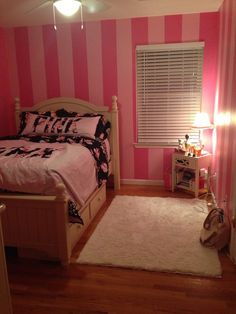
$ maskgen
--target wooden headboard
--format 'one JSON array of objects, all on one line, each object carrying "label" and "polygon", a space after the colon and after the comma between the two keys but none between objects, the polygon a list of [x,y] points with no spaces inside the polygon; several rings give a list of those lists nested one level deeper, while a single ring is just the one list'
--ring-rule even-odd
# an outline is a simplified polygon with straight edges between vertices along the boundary
[{"label": "wooden headboard", "polygon": [[41,112],[50,111],[55,111],[63,108],[68,111],[71,111],[81,113],[98,113],[104,115],[105,118],[111,122],[111,130],[109,138],[111,148],[112,168],[112,173],[114,176],[114,188],[119,190],[120,186],[120,169],[119,146],[119,135],[118,114],[117,97],[112,95],[112,108],[109,112],[109,108],[105,106],[97,106],[93,104],[83,100],[75,98],[69,98],[61,97],[53,98],[40,102],[36,104],[32,107],[21,107],[19,98],[15,98],[15,114],[17,131],[19,128],[19,116],[22,111],[37,111]]}]

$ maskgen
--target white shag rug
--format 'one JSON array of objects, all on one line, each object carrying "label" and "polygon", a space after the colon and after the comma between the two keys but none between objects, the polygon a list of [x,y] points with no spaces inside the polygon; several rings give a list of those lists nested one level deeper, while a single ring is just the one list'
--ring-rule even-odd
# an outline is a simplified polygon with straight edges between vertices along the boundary
[{"label": "white shag rug", "polygon": [[207,207],[205,201],[197,199],[169,198],[153,197],[125,196],[116,196],[92,235],[81,252],[76,262],[82,264],[91,264],[140,269],[154,271],[159,271],[180,273],[204,276],[220,277],[222,272],[217,250],[203,247],[199,241],[199,237],[203,222],[207,214]]}]

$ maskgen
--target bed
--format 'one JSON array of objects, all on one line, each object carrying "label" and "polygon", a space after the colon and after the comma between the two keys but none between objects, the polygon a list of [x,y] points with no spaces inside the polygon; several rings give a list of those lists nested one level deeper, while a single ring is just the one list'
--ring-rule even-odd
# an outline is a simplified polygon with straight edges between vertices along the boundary
[{"label": "bed", "polygon": [[[84,154],[88,154],[96,156],[101,154],[98,148],[88,150],[90,144],[95,143],[95,139],[88,139],[86,134],[80,134],[78,143],[71,145],[71,136],[66,136],[66,145],[57,140],[65,137],[61,134],[55,134],[51,137],[51,132],[56,129],[51,128],[49,134],[40,135],[40,139],[35,142],[35,133],[29,138],[21,132],[26,138],[11,138],[11,148],[8,147],[9,143],[8,139],[0,140],[0,154],[2,149],[4,156],[17,152],[22,155],[18,159],[24,164],[28,162],[26,157],[29,152],[32,165],[32,173],[42,161],[45,165],[45,172],[48,176],[47,182],[53,182],[53,189],[48,184],[47,189],[40,178],[40,169],[37,175],[37,182],[32,179],[29,183],[28,193],[24,190],[22,180],[30,175],[28,164],[26,168],[28,172],[24,173],[20,182],[21,189],[13,189],[9,192],[7,180],[2,184],[7,190],[0,193],[0,202],[6,203],[6,210],[2,218],[4,241],[6,246],[16,247],[20,257],[29,257],[46,260],[59,260],[64,266],[69,263],[73,248],[106,200],[106,180],[100,179],[94,187],[93,181],[88,181],[92,171],[87,171],[87,164],[91,163],[95,164],[96,176],[102,167],[98,168],[98,161],[87,161],[81,164],[81,172],[69,170],[68,162],[72,163],[71,158],[63,159],[63,166],[57,167],[57,159],[53,160],[59,154],[67,155],[67,149],[78,149],[77,146],[84,146],[80,148]],[[55,112],[77,113],[85,118],[79,119],[81,124],[77,124],[76,116],[68,118],[61,118],[58,132],[62,132],[61,127],[63,123],[63,128],[74,125],[80,127],[82,122],[88,117],[93,117],[87,121],[95,121],[95,117],[100,116],[111,125],[110,131],[106,143],[106,147],[109,151],[107,162],[109,178],[112,178],[114,189],[120,189],[119,139],[117,97],[112,96],[112,108],[110,112],[107,106],[99,107],[80,99],[70,98],[53,98],[39,103],[31,107],[22,107],[17,97],[15,103],[15,113],[17,129],[22,127],[22,117],[24,113],[28,117],[27,124],[22,130],[26,130],[30,123],[35,128],[35,115],[46,116],[41,124],[37,123],[38,131],[43,125],[45,133],[45,122],[47,118],[47,127],[55,117]],[[84,186],[93,187],[85,193],[80,190],[78,175],[74,177],[73,172],[79,175]],[[77,211],[72,210],[72,216],[68,215],[68,203],[77,206]],[[33,141],[34,149],[26,147],[25,140],[29,142]],[[11,177],[7,171],[3,177]],[[100,141],[103,147],[99,149],[104,149],[104,141]],[[53,174],[53,180],[47,173]],[[74,181],[70,186],[70,177]],[[14,166],[8,168],[10,173]],[[50,119],[45,113],[50,113]],[[46,159],[38,158],[43,155]],[[79,137],[72,135],[73,139]],[[12,176],[16,172],[12,171]],[[44,148],[42,153],[41,146]],[[34,123],[28,122],[32,120]]]}]

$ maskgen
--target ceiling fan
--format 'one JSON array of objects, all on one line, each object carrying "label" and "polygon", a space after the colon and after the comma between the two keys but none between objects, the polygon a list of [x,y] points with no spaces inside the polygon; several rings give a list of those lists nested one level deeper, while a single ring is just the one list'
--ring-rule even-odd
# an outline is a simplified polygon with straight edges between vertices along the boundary
[{"label": "ceiling fan", "polygon": [[46,0],[37,6],[33,8],[27,12],[28,14],[36,10],[46,6],[51,5],[53,10],[54,29],[56,30],[57,29],[56,24],[56,20],[55,9],[61,14],[68,17],[73,16],[79,10],[80,10],[81,22],[81,29],[83,29],[83,9],[85,9],[87,13],[93,14],[96,13],[103,11],[109,8],[110,7],[106,3],[101,0]]}]

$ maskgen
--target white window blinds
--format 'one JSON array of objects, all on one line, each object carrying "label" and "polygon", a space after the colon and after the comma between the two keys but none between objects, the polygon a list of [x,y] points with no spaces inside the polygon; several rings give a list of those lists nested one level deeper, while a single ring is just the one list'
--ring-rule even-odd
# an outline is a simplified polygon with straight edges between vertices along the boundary
[{"label": "white window blinds", "polygon": [[198,131],[191,129],[194,119],[195,114],[201,110],[203,54],[204,43],[200,42],[194,43],[169,44],[157,45],[137,46],[136,49],[137,108],[138,143],[150,145],[169,146],[176,146],[178,143],[178,139],[184,139],[185,134],[189,134],[192,142],[197,141],[198,135]]}]

